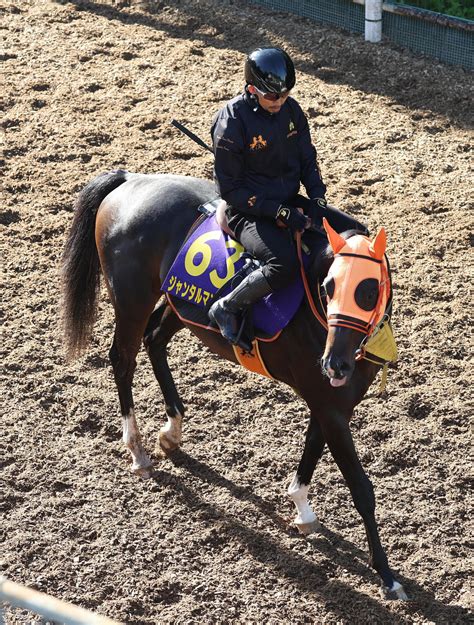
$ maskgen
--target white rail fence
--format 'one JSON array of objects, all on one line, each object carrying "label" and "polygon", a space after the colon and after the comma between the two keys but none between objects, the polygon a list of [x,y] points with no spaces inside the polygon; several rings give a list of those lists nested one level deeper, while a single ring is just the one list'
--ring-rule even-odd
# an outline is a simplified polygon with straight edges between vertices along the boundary
[{"label": "white rail fence", "polygon": [[356,33],[364,33],[367,42],[374,43],[386,40],[415,52],[430,56],[448,64],[460,66],[468,70],[474,70],[474,20],[451,16],[399,3],[393,0],[246,0],[252,4],[263,6],[271,10],[294,13],[324,24],[329,24]]},{"label": "white rail fence", "polygon": [[[407,4],[399,4],[397,0],[246,0],[251,4],[258,5],[274,10],[300,15],[321,23],[333,25],[352,32],[365,34],[365,39],[371,43],[377,43],[385,39],[414,52],[427,55],[442,62],[463,67],[468,70],[474,70],[474,20],[446,15]],[[94,2],[110,5],[112,11],[130,8],[157,13],[163,4],[162,0],[90,0]],[[39,0],[22,0],[33,4]],[[180,3],[176,1],[177,11]],[[60,3],[65,0],[55,0]]]},{"label": "white rail fence", "polygon": [[[48,619],[50,619],[56,623],[67,625],[121,625],[121,624],[106,617],[94,613],[69,603],[68,603],[9,580],[4,577],[0,576],[0,603],[4,602],[16,607],[26,609]],[[4,619],[4,612],[0,605],[0,625],[8,625]]]}]

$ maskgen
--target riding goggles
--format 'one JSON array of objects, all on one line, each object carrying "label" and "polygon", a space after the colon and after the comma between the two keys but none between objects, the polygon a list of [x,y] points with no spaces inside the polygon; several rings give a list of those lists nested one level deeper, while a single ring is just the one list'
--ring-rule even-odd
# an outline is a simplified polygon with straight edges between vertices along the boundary
[{"label": "riding goggles", "polygon": [[263,99],[274,102],[278,101],[280,99],[286,99],[289,95],[290,91],[287,91],[283,93],[266,92],[262,92],[261,90],[254,86],[255,90],[261,95]]}]

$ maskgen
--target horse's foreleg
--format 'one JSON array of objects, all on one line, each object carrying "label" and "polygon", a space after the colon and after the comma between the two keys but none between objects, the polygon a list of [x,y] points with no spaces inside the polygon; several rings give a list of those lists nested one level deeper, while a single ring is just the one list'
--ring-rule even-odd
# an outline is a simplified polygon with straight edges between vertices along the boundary
[{"label": "horse's foreleg", "polygon": [[167,453],[179,447],[182,439],[182,421],[184,417],[184,407],[177,390],[168,364],[166,348],[168,343],[177,331],[183,328],[183,324],[165,300],[159,305],[150,318],[144,336],[144,344],[150,359],[155,375],[163,394],[168,419],[166,424],[160,430],[159,439],[160,445],[164,452]]},{"label": "horse's foreleg", "polygon": [[319,423],[314,416],[312,416],[307,430],[304,451],[296,473],[289,487],[288,492],[297,509],[297,515],[294,522],[300,532],[307,535],[318,529],[318,524],[316,516],[311,507],[308,501],[308,497],[309,485],[317,463],[321,457],[324,448],[325,442]]},{"label": "horse's foreleg", "polygon": [[133,377],[136,366],[136,358],[140,344],[144,324],[138,324],[131,320],[121,320],[116,323],[114,339],[109,354],[119,395],[123,425],[123,440],[132,455],[132,471],[143,477],[151,477],[152,462],[144,450],[134,411],[132,388]]},{"label": "horse's foreleg", "polygon": [[406,600],[407,596],[402,586],[395,578],[389,567],[387,556],[381,544],[377,524],[375,518],[375,498],[372,485],[365,472],[357,455],[348,422],[342,414],[332,414],[321,422],[324,437],[337,464],[342,473],[349,488],[356,508],[363,519],[368,540],[370,555],[370,564],[379,574],[383,582],[383,586],[386,596]]}]

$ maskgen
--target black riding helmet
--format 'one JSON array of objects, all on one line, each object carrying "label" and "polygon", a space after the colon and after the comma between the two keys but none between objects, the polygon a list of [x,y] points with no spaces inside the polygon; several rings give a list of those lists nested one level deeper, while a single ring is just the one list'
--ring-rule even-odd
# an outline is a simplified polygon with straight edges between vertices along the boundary
[{"label": "black riding helmet", "polygon": [[295,84],[295,71],[293,63],[288,54],[279,48],[268,47],[266,48],[259,48],[250,53],[245,64],[245,77],[246,83],[254,86],[262,92],[281,93],[291,90]]}]

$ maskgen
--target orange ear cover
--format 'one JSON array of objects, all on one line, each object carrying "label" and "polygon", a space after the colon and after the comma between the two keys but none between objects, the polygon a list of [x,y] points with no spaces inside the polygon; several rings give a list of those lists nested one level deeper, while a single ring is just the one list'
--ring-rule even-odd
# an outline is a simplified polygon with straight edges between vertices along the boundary
[{"label": "orange ear cover", "polygon": [[369,249],[374,255],[377,260],[382,260],[386,249],[387,238],[385,228],[381,227],[378,232],[371,244],[370,243]]},{"label": "orange ear cover", "polygon": [[323,218],[323,225],[328,237],[329,243],[334,253],[337,254],[346,244],[346,240],[333,229],[330,225],[326,218]]}]

